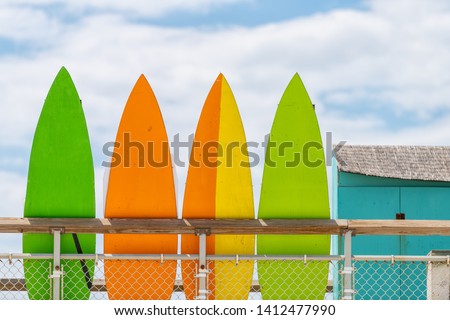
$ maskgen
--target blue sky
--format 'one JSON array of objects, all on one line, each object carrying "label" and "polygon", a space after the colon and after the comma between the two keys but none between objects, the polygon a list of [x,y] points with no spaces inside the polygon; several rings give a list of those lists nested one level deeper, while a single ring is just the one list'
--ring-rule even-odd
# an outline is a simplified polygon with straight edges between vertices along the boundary
[{"label": "blue sky", "polygon": [[[333,10],[346,8],[353,9],[362,9],[366,7],[364,0],[321,0],[317,1],[299,0],[247,0],[243,1],[221,1],[211,2],[203,8],[195,7],[191,9],[183,5],[173,6],[164,15],[148,15],[139,13],[138,6],[120,7],[122,10],[116,7],[98,6],[88,2],[77,10],[67,10],[67,6],[62,1],[42,1],[40,5],[26,0],[33,8],[42,9],[51,17],[63,20],[67,23],[73,23],[83,16],[97,14],[101,12],[120,13],[129,14],[128,19],[144,23],[170,27],[225,27],[233,25],[250,26],[250,27],[268,23],[273,23],[319,13],[325,13]],[[150,7],[153,1],[148,1]]]},{"label": "blue sky", "polygon": [[[82,99],[90,134],[96,170],[97,216],[102,217],[103,177],[104,171],[100,164],[106,159],[101,151],[103,144],[114,139],[122,111],[131,89],[141,73],[146,75],[158,98],[170,137],[178,133],[183,140],[194,131],[205,98],[219,71],[224,73],[235,95],[249,140],[261,142],[270,129],[276,107],[285,87],[294,73],[299,72],[315,104],[323,136],[331,131],[335,142],[342,140],[355,144],[386,144],[447,145],[450,129],[450,6],[447,0],[362,0],[286,1],[252,0],[177,0],[155,1],[131,0],[126,1],[5,0],[0,3],[0,198],[1,216],[22,216],[29,156],[34,131],[43,102],[54,77],[62,65],[67,66]],[[262,170],[261,165],[252,170],[256,206],[258,202]],[[178,168],[178,181],[180,196],[186,175],[186,168]]]},{"label": "blue sky", "polygon": [[364,8],[364,1],[356,0],[334,0],[312,1],[286,0],[281,1],[271,0],[260,0],[250,1],[237,2],[227,5],[222,5],[217,7],[210,11],[198,12],[193,11],[187,12],[180,10],[175,10],[167,16],[144,20],[148,22],[163,26],[180,27],[227,27],[236,25],[252,27],[263,24],[278,22],[319,13],[322,13],[337,9],[350,8]]}]

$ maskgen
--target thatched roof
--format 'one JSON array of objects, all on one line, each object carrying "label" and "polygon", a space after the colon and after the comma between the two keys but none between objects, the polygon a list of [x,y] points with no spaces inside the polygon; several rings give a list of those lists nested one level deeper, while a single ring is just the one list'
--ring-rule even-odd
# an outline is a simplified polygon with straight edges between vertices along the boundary
[{"label": "thatched roof", "polygon": [[450,147],[428,146],[397,146],[345,145],[339,149],[339,146],[335,147],[335,157],[337,161],[339,171],[372,176],[404,179],[411,180],[444,181],[450,182]]}]

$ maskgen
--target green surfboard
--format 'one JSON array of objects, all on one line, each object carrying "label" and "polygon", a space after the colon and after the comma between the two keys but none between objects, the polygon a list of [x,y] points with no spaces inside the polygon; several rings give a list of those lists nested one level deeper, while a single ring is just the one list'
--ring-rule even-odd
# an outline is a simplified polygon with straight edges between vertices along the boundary
[{"label": "green surfboard", "polygon": [[[24,212],[24,218],[95,218],[94,172],[92,155],[86,123],[79,96],[72,80],[67,70],[63,66],[56,77],[49,91],[42,110],[35,133],[31,152]],[[94,269],[93,261],[75,260],[61,260],[62,282],[61,297],[66,300],[89,299]],[[30,299],[45,300],[51,299],[51,275],[53,268],[51,260],[40,260],[26,259],[24,263],[24,268],[27,292]],[[77,234],[62,234],[61,239],[61,253],[95,253],[95,235]],[[23,253],[53,253],[53,236],[49,234],[23,234]]]},{"label": "green surfboard", "polygon": [[[284,92],[276,112],[267,147],[258,215],[260,219],[330,219],[326,166],[319,127],[314,108],[299,75],[295,74]],[[306,263],[291,261],[258,261],[258,275],[263,299],[272,300],[280,299],[313,300],[325,299],[328,274],[328,262],[310,262]],[[259,235],[257,239],[257,253],[267,255],[328,255],[330,251],[330,235]]]}]

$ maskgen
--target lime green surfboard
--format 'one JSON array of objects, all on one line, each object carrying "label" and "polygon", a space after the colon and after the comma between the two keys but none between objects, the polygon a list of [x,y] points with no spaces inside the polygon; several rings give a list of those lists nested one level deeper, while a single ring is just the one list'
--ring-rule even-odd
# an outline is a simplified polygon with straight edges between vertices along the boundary
[{"label": "lime green surfboard", "polygon": [[[49,91],[43,107],[35,133],[31,152],[24,212],[24,218],[95,218],[94,172],[92,156],[86,123],[79,96],[67,70],[63,66],[56,77]],[[63,275],[61,297],[67,300],[89,299],[94,269],[93,261],[76,260],[66,261],[62,260],[61,264]],[[27,292],[30,299],[45,300],[51,299],[51,275],[53,268],[51,260],[38,260],[26,259],[24,263],[24,268]],[[77,234],[62,234],[61,239],[61,253],[95,253],[95,235]],[[53,253],[53,236],[49,234],[23,234],[23,253]]]},{"label": "lime green surfboard", "polygon": [[[261,219],[330,219],[326,166],[319,127],[313,106],[299,75],[295,74],[284,92],[277,110],[266,151],[266,155],[258,216]],[[279,299],[316,300],[325,298],[328,275],[328,262],[311,262],[307,263],[290,261],[258,261],[258,275],[263,299],[272,300]],[[276,255],[328,255],[330,251],[330,235],[259,235],[257,239],[257,254]]]}]

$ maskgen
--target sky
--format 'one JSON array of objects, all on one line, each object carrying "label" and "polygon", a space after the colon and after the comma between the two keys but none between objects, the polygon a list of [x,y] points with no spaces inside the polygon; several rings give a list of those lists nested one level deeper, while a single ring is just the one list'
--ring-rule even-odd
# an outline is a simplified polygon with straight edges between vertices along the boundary
[{"label": "sky", "polygon": [[[65,66],[71,74],[82,101],[91,139],[96,177],[97,217],[103,217],[103,181],[104,169],[100,164],[107,159],[102,152],[103,145],[114,139],[123,109],[129,94],[140,74],[145,74],[155,93],[163,114],[170,141],[177,133],[183,141],[195,130],[203,103],[217,75],[222,72],[233,90],[242,118],[248,140],[261,142],[270,129],[279,99],[292,76],[299,73],[315,106],[323,138],[327,132],[332,132],[334,144],[344,140],[348,144],[448,145],[450,131],[450,2],[445,0],[324,0],[320,1],[298,0],[176,0],[154,1],[132,0],[125,1],[89,0],[66,1],[60,0],[2,0],[0,4],[0,215],[6,217],[22,217],[29,157],[34,132],[43,103],[52,82],[61,66]],[[262,175],[262,165],[252,168],[256,209],[258,204]],[[181,205],[187,167],[177,167],[179,200]]]}]

